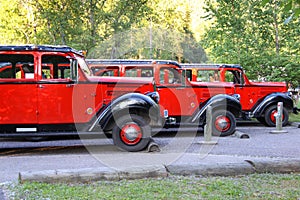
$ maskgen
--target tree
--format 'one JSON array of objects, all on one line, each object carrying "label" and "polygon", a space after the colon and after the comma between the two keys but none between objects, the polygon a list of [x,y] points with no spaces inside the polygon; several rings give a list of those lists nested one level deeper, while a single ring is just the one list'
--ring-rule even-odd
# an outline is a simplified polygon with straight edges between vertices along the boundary
[{"label": "tree", "polygon": [[205,52],[203,48],[197,42],[191,29],[191,10],[188,0],[160,0],[148,1],[147,0],[136,2],[124,2],[115,1],[107,7],[108,11],[108,19],[107,23],[111,28],[111,36],[107,38],[92,49],[88,55],[89,57],[100,58],[131,58],[170,59],[182,62],[203,62],[207,60]]},{"label": "tree", "polygon": [[299,63],[299,57],[295,56],[299,53],[299,36],[298,32],[299,20],[295,20],[288,24],[284,23],[287,15],[280,10],[280,2],[276,0],[269,1],[268,7],[262,7],[260,2],[253,0],[234,0],[230,1],[224,0],[218,0],[217,2],[213,1],[207,1],[206,11],[210,14],[206,17],[213,20],[212,26],[206,33],[204,38],[201,42],[209,51],[211,58],[214,62],[239,63],[245,68],[250,78],[253,79],[263,78],[267,80],[275,80],[286,81],[293,77],[299,80],[299,76],[290,74],[293,67]]},{"label": "tree", "polygon": [[[281,10],[286,14],[289,14],[289,16],[290,17],[286,18],[286,22],[289,22],[293,17],[297,18],[299,16],[300,12],[300,1],[298,0],[281,0],[280,3]],[[262,3],[263,6],[265,6],[271,1],[269,0],[263,0]]]},{"label": "tree", "polygon": [[[206,57],[204,50],[197,42],[191,26],[194,20],[195,12],[190,4],[190,0],[142,0],[140,1],[132,0],[51,0],[47,1],[41,0],[2,0],[0,9],[1,13],[0,19],[1,43],[12,44],[22,44],[26,43],[39,44],[68,45],[78,49],[83,49],[88,50],[88,54],[95,55],[91,50],[100,49],[99,45],[107,45],[108,42],[112,43],[102,52],[106,55],[109,50],[109,58],[115,58],[119,55],[138,58],[158,58],[175,59],[179,61],[203,61]],[[130,45],[126,51],[123,43],[129,38],[140,45],[138,49],[132,50]],[[201,0],[197,0],[192,4],[195,5]],[[158,37],[162,41],[155,41]],[[142,32],[137,30],[147,30]],[[136,31],[140,32],[135,35]]]},{"label": "tree", "polygon": [[2,44],[12,44],[33,43],[35,33],[34,24],[34,15],[32,7],[29,5],[31,1],[29,0],[24,1],[20,0],[14,0],[10,1],[6,0],[2,0],[0,3],[0,13],[1,11],[0,20],[0,38]]},{"label": "tree", "polygon": [[[156,26],[150,30],[147,28],[130,29],[130,30],[114,35],[111,40],[107,40],[102,43],[98,46],[92,49],[88,56],[90,58],[122,58],[151,59],[160,59],[175,60],[183,62],[205,62],[207,59],[206,54],[204,50],[195,40],[195,39],[186,34],[181,33],[176,31]],[[120,41],[118,48],[115,44],[115,41]]]},{"label": "tree", "polygon": [[82,41],[81,36],[84,36],[83,21],[81,17],[84,11],[82,1],[78,0],[71,0],[73,1],[65,0],[52,0],[46,1],[40,0],[36,0],[32,5],[35,9],[36,22],[38,29],[37,39],[39,43],[43,43],[61,45],[68,45],[72,46],[76,48],[80,48]]}]

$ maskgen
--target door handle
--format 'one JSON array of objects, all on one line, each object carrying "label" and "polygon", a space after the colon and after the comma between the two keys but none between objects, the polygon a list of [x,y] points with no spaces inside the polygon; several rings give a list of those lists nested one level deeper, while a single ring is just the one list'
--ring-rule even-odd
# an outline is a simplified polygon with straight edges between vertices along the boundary
[{"label": "door handle", "polygon": [[67,84],[66,87],[69,88],[74,86],[74,84]]},{"label": "door handle", "polygon": [[40,88],[44,88],[45,86],[41,84],[39,84],[38,87]]}]

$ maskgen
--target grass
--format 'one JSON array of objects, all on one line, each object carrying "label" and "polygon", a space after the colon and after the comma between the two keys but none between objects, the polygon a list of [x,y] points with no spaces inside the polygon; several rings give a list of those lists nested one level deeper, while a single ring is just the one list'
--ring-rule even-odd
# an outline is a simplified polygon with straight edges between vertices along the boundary
[{"label": "grass", "polygon": [[292,114],[289,115],[289,121],[292,122],[300,122],[300,113],[298,114],[297,115],[292,113]]},{"label": "grass", "polygon": [[126,180],[116,181],[105,181],[95,182],[88,184],[60,184],[28,183],[6,186],[5,190],[9,190],[9,199],[23,199],[30,200],[49,199],[53,200],[70,199],[87,199],[91,200],[96,199],[139,199],[143,200],[148,199],[197,199],[268,199],[300,199],[300,174],[253,174],[251,175],[236,177],[195,177],[171,176],[167,178],[157,179]]},{"label": "grass", "polygon": [[[300,113],[296,114],[298,115],[292,113],[292,114],[289,115],[289,121],[292,122],[300,122]],[[298,107],[296,108],[300,108],[300,100],[299,100],[296,106]]]}]

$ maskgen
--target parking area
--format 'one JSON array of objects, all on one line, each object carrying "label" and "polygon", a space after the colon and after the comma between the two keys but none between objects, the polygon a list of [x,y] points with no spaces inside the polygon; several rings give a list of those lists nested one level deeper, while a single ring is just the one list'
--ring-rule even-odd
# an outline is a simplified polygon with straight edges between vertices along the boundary
[{"label": "parking area", "polygon": [[125,167],[130,166],[186,163],[194,164],[201,163],[218,163],[235,161],[237,160],[242,161],[249,158],[260,159],[274,159],[278,158],[291,159],[296,159],[300,157],[300,129],[295,126],[291,126],[283,127],[288,133],[276,134],[269,133],[276,128],[267,128],[258,124],[239,125],[237,129],[249,135],[249,139],[241,139],[235,136],[212,138],[218,143],[214,145],[204,145],[200,143],[204,140],[203,131],[182,131],[177,133],[169,130],[154,137],[154,141],[159,145],[161,152],[149,152],[145,151],[133,153],[121,151],[113,145],[111,140],[103,137],[85,138],[69,138],[65,140],[58,139],[38,142],[30,142],[23,140],[17,140],[1,139],[0,168],[3,169],[0,174],[0,182],[6,181],[17,180],[19,171],[31,171],[65,169],[73,169],[101,167],[112,167],[121,166]]}]

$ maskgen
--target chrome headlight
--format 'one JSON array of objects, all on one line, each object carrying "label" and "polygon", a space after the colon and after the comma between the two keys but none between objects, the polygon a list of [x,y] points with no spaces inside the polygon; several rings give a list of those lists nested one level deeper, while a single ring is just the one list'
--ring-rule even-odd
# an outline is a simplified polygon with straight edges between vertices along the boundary
[{"label": "chrome headlight", "polygon": [[284,93],[286,94],[286,95],[290,97],[292,97],[292,92],[290,91]]},{"label": "chrome headlight", "polygon": [[240,94],[233,94],[232,96],[238,100],[239,102],[240,100]]}]

